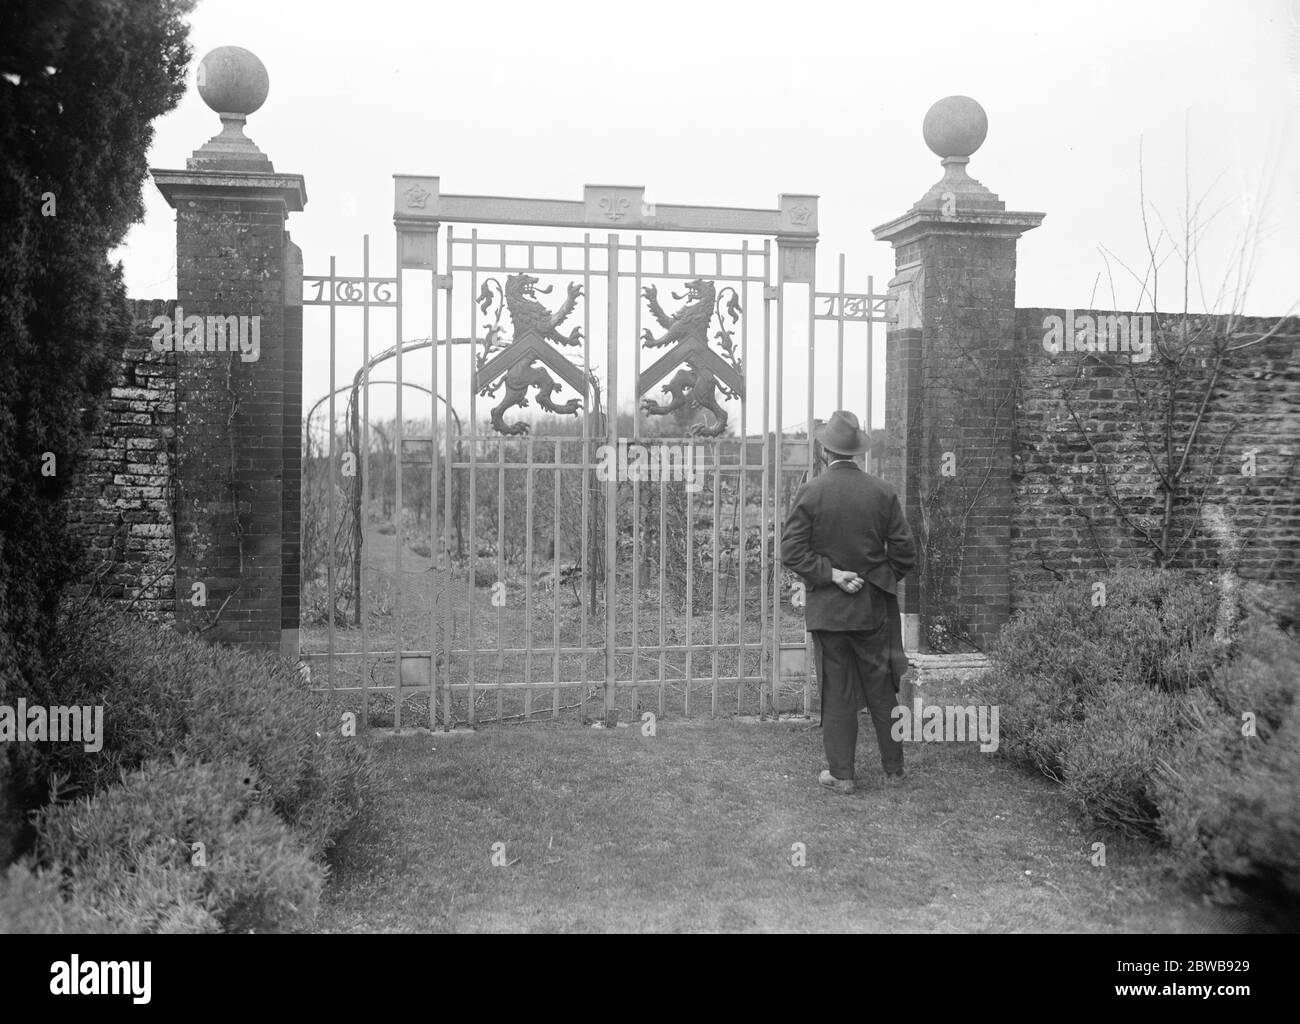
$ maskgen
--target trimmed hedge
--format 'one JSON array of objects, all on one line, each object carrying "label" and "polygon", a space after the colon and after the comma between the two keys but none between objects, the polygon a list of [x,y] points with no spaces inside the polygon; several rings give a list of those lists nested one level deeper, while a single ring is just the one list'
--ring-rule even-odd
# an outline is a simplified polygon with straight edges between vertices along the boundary
[{"label": "trimmed hedge", "polygon": [[0,932],[251,932],[304,930],[312,926],[326,874],[323,855],[364,809],[378,777],[364,742],[343,732],[340,708],[310,691],[292,663],[217,645],[84,602],[65,607],[52,669],[38,687],[37,703],[104,707],[102,749],[91,753],[78,743],[17,743],[17,761],[34,814],[35,842],[29,856],[0,879]]},{"label": "trimmed hedge", "polygon": [[0,934],[56,934],[125,933],[132,929],[114,925],[106,916],[80,904],[66,900],[61,872],[37,868],[27,861],[18,861],[0,876]]},{"label": "trimmed hedge", "polygon": [[19,758],[31,786],[39,787],[55,774],[63,780],[61,788],[83,796],[93,793],[147,762],[182,751],[199,761],[244,760],[256,769],[265,804],[301,833],[314,856],[323,853],[357,818],[375,781],[366,747],[357,738],[342,735],[340,708],[319,695],[311,694],[294,666],[282,660],[209,643],[121,615],[110,608],[94,605],[65,611],[54,666],[44,699],[53,704],[104,705],[104,749],[89,754],[79,744],[26,745]]},{"label": "trimmed hedge", "polygon": [[[980,700],[1000,707],[1000,753],[1059,782],[1090,824],[1168,843],[1184,878],[1204,884],[1217,879],[1300,895],[1300,642],[1268,621],[1255,603],[1228,642],[1217,642],[1214,634],[1221,595],[1216,580],[1157,570],[1123,570],[1107,577],[1105,606],[1094,606],[1091,591],[1063,585],[1017,615],[1005,628],[992,655],[993,666],[978,686]],[[1244,737],[1242,712],[1254,713],[1257,735]]]},{"label": "trimmed hedge", "polygon": [[[261,779],[248,765],[229,761],[209,765],[181,755],[170,762],[152,762],[90,798],[49,807],[38,816],[39,841],[34,860],[49,866],[48,872],[34,871],[31,862],[13,868],[1,889],[11,893],[0,897],[0,909],[10,904],[21,914],[18,925],[0,920],[0,930],[145,932],[160,933],[299,931],[311,927],[326,873],[294,831],[261,803]],[[57,893],[57,902],[44,914],[29,907],[33,897],[48,900]]]},{"label": "trimmed hedge", "polygon": [[[1265,623],[1254,623],[1246,630],[1239,653],[1184,710],[1183,741],[1160,761],[1154,782],[1161,834],[1178,856],[1179,871],[1190,881],[1200,883],[1215,877],[1227,877],[1244,886],[1267,892],[1282,889],[1300,897],[1300,670],[1300,643]],[[1257,735],[1247,735],[1252,724]]]},{"label": "trimmed hedge", "polygon": [[1178,695],[1207,681],[1228,652],[1213,639],[1220,596],[1216,581],[1189,579],[1173,572],[1122,570],[1105,578],[1105,604],[1093,605],[1093,590],[1061,585],[1008,622],[991,654],[994,665],[979,685],[984,700],[1000,706],[1000,752],[1066,785],[1096,820],[1132,832],[1155,834],[1149,811],[1153,805],[1145,780],[1154,768],[1153,755],[1178,712]]}]

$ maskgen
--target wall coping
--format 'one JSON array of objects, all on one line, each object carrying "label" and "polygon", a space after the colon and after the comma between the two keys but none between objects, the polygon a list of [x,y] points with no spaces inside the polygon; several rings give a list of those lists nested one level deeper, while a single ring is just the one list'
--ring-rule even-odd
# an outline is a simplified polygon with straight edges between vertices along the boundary
[{"label": "wall coping", "polygon": [[150,171],[157,187],[173,208],[177,207],[179,200],[200,196],[227,198],[280,200],[288,212],[301,212],[308,200],[303,175],[265,172],[221,170],[172,170],[155,168]]},{"label": "wall coping", "polygon": [[893,220],[872,229],[873,236],[880,241],[891,241],[896,247],[920,236],[937,234],[958,235],[975,233],[998,237],[1017,238],[1026,231],[1039,226],[1047,214],[1039,212],[1019,212],[943,215],[934,210],[914,209]]}]

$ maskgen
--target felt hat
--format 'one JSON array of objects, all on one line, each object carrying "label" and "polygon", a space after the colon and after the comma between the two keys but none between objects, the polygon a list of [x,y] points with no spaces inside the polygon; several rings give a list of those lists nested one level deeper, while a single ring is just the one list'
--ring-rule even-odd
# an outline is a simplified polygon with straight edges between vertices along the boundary
[{"label": "felt hat", "polygon": [[858,455],[867,452],[871,446],[869,436],[860,428],[858,418],[851,412],[841,410],[833,412],[826,425],[817,433],[817,439],[824,449],[830,452],[843,455]]}]

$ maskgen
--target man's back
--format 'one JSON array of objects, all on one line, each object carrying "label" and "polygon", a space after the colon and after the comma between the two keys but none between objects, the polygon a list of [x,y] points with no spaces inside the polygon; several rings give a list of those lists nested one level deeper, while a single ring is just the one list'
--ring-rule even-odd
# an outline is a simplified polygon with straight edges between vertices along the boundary
[{"label": "man's back", "polygon": [[[801,489],[787,519],[781,545],[782,564],[804,578],[807,592],[805,614],[807,629],[857,630],[878,628],[884,616],[884,598],[874,588],[894,595],[898,581],[915,565],[916,548],[896,494],[891,486],[848,462],[838,462]],[[831,568],[854,572],[873,584],[856,594],[847,594],[832,582]]]}]

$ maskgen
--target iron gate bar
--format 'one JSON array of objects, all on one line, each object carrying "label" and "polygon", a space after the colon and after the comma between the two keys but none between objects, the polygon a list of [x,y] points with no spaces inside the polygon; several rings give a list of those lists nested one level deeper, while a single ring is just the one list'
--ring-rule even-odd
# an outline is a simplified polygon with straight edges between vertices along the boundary
[{"label": "iron gate bar", "polygon": [[[870,313],[870,299],[867,320],[866,363],[866,411],[865,426],[868,433],[872,432],[874,370],[873,319]],[[869,451],[867,458],[869,471],[875,472],[874,457]],[[873,277],[869,274],[867,291],[869,296],[875,291]],[[843,268],[841,270],[839,288],[842,296],[845,286]],[[844,267],[844,254],[840,253],[840,267]],[[840,320],[840,332],[843,333],[843,318]],[[843,365],[842,352],[839,361]],[[841,308],[844,303],[841,298]],[[843,408],[842,404],[836,408]]]},{"label": "iron gate bar", "polygon": [[[368,233],[363,236],[363,291],[367,304],[363,309],[363,377],[361,438],[354,438],[354,443],[360,443],[361,451],[354,485],[360,488],[361,500],[359,504],[361,523],[353,530],[361,539],[359,550],[354,553],[360,569],[360,584],[353,595],[361,621],[362,730],[368,733],[370,725],[370,708],[369,673],[365,667],[369,657],[368,642],[368,607],[364,599],[364,591],[367,578],[367,554],[368,546],[365,542],[365,530],[367,522],[367,488],[369,476],[369,406],[370,366],[370,310],[368,302],[370,291],[370,237]],[[331,609],[334,605],[332,592],[329,596]],[[331,350],[335,339],[331,336]]]},{"label": "iron gate bar", "polygon": [[528,465],[525,474],[525,627],[528,638],[528,649],[525,659],[525,677],[528,687],[525,692],[524,720],[530,720],[532,712],[532,692],[533,678],[532,655],[533,618],[532,605],[533,575],[533,508],[534,486],[534,441],[530,434],[526,440]]},{"label": "iron gate bar", "polygon": [[[712,555],[713,585],[712,595],[711,652],[711,716],[716,717],[717,713],[719,678],[718,648],[719,640],[719,626],[718,617],[720,565],[719,526],[721,503],[720,483],[721,479],[719,440],[714,437],[712,446],[713,492]],[[737,671],[741,675],[739,665]]]},{"label": "iron gate bar", "polygon": [[[842,316],[837,319],[837,367],[842,369],[844,361],[844,322]],[[840,253],[838,263],[838,293],[843,294],[845,287],[845,255]],[[843,378],[842,373],[837,376],[836,409],[843,409]],[[872,428],[869,414],[865,424],[867,431]]]},{"label": "iron gate bar", "polygon": [[[611,715],[616,699],[616,647],[617,641],[614,611],[616,604],[617,474],[607,474],[604,514],[605,536],[605,597],[606,639],[604,716],[607,728],[614,725]],[[617,358],[618,290],[619,248],[617,234],[611,233],[606,237],[609,250],[607,261],[607,350],[606,382],[607,388],[605,442],[617,451],[619,433],[618,424]]]},{"label": "iron gate bar", "polygon": [[[751,260],[761,256],[759,252],[749,247],[749,240],[745,240],[742,248],[734,249],[713,246],[693,247],[643,244],[638,247],[635,242],[621,243],[617,246],[619,252],[634,253],[640,248],[641,254],[680,254],[689,256],[693,254],[745,257],[742,271],[734,273],[722,271],[707,276],[717,281],[757,281],[755,274],[747,269]],[[453,263],[450,269],[456,271],[503,272],[525,270],[544,274],[559,275],[581,272],[582,267],[538,267],[534,261],[525,262],[508,260],[504,252],[507,246],[527,247],[528,243],[506,239],[479,237],[478,247],[494,246],[498,248],[497,262],[493,263]],[[652,270],[643,265],[643,276],[671,280],[689,280],[697,276],[699,272],[666,270],[662,272]],[[545,243],[547,248],[553,247],[560,251],[571,250],[582,252],[591,247],[589,243],[570,241]],[[465,239],[457,239],[455,245],[469,248],[470,242]],[[833,298],[836,293],[818,293],[818,298]],[[371,305],[394,305],[390,303],[375,302]],[[848,315],[847,320],[863,319]],[[821,315],[827,320],[834,316]]]},{"label": "iron gate bar", "polygon": [[[634,719],[639,709],[638,691],[635,683],[638,678],[640,637],[639,624],[639,608],[641,601],[640,576],[640,536],[641,532],[640,477],[639,473],[632,481],[633,499],[633,545],[632,564],[633,568],[632,635],[633,640],[631,706]],[[634,310],[633,381],[640,381],[641,368],[640,363],[642,318],[641,307],[643,260],[642,236],[635,235],[635,253],[633,303]],[[639,426],[640,416],[639,401],[634,401],[633,414],[633,437],[639,437],[641,433]]]},{"label": "iron gate bar", "polygon": [[[449,729],[452,723],[452,650],[454,645],[453,562],[450,543],[450,527],[452,512],[453,463],[455,458],[452,449],[451,423],[447,425],[447,449],[445,457],[443,537],[441,562],[446,560],[442,578],[443,614],[443,662],[444,685],[443,716],[444,728]],[[448,342],[445,346],[445,372],[447,392],[450,396],[453,382],[452,347],[450,341],[454,334],[453,305],[450,287],[445,316],[445,334]],[[447,225],[447,272],[450,278],[453,272],[454,225]],[[432,358],[436,363],[437,325],[436,320],[431,326],[434,344]],[[431,665],[431,676],[436,684],[436,657]],[[457,445],[461,443],[458,436]]]},{"label": "iron gate bar", "polygon": [[[669,643],[661,644],[648,642],[640,645],[642,654],[654,654],[660,651],[683,654],[690,649],[685,643]],[[563,655],[580,655],[585,651],[589,654],[594,652],[591,647],[561,644],[558,652]],[[427,649],[409,647],[401,649],[408,658],[425,658],[429,653]],[[522,646],[506,646],[501,649],[504,654],[521,656],[528,653],[529,648]],[[359,650],[337,650],[336,659],[360,658],[363,653]],[[549,645],[532,647],[534,656],[555,654],[555,649]],[[397,649],[377,649],[370,650],[369,654],[377,658],[393,656]],[[634,650],[629,643],[617,645],[618,654],[630,657]],[[744,646],[749,652],[757,652],[760,641],[747,641]],[[453,654],[462,655],[468,653],[469,648],[464,646],[453,647]],[[629,678],[619,680],[619,685],[625,688],[632,686],[634,682]],[[748,674],[745,681],[761,681],[765,676]],[[722,643],[721,648],[725,650],[735,649],[738,645],[734,643]],[[324,654],[308,652],[306,656],[320,658]],[[486,653],[496,653],[496,648],[489,648]],[[728,673],[724,678],[733,678],[735,673]],[[380,686],[371,688],[378,690],[388,688]],[[599,649],[603,655],[603,647]]]},{"label": "iron gate bar", "polygon": [[[588,596],[594,586],[590,561],[590,471],[587,467],[591,458],[591,413],[593,403],[599,402],[599,393],[591,379],[591,301],[583,301],[584,328],[583,333],[583,365],[589,386],[583,393],[582,451],[581,492],[582,496],[581,523],[581,580],[583,591],[579,596],[580,614],[580,645],[583,649],[580,674],[583,679],[589,678],[588,635]],[[583,243],[583,295],[591,296],[591,232],[586,232]],[[584,688],[581,713],[585,713],[586,692]]]},{"label": "iron gate bar", "polygon": [[[467,509],[469,521],[469,564],[466,583],[468,654],[468,669],[467,718],[471,727],[475,721],[475,707],[476,653],[474,649],[475,593],[479,558],[476,534],[477,512],[477,474],[471,469],[469,476],[469,499]],[[472,300],[478,293],[478,257],[479,241],[478,228],[471,230],[471,281],[470,292],[471,302],[467,310],[470,321],[469,335],[477,347],[477,318]],[[471,382],[469,422],[471,461],[477,460],[479,455],[477,407],[477,389]]]},{"label": "iron gate bar", "polygon": [[[503,592],[498,589],[504,585],[505,492],[504,483],[505,472],[504,463],[505,437],[496,437],[498,471],[497,476],[497,518],[496,541],[497,554],[496,563],[496,584],[493,588],[493,596]],[[496,675],[499,682],[504,669],[503,637],[502,633],[504,620],[504,603],[498,604],[494,599],[493,603],[496,607],[496,648],[498,652],[496,662]],[[499,721],[503,714],[503,694],[498,686],[496,716]]]},{"label": "iron gate bar", "polygon": [[[768,442],[770,395],[769,382],[771,378],[769,361],[773,294],[769,291],[772,278],[771,239],[764,239],[761,288],[763,296],[763,331],[764,369],[763,432],[760,447],[759,465],[760,475],[760,511],[758,557],[760,581],[759,591],[760,627],[758,658],[755,674],[762,678],[765,674],[765,658],[768,633],[768,611],[767,607],[768,589],[768,561],[765,555],[767,540],[768,497],[770,488],[770,469],[768,461]],[[764,714],[763,682],[759,683],[759,714]],[[748,452],[748,436],[743,445]]]},{"label": "iron gate bar", "polygon": [[[328,618],[328,648],[327,682],[332,693],[335,685],[334,674],[334,655],[336,646],[334,597],[335,591],[335,577],[334,570],[336,554],[335,545],[335,454],[334,450],[336,403],[335,355],[336,321],[335,289],[332,285],[329,309],[330,349],[329,360],[329,413],[327,455],[328,490],[327,495],[327,548],[328,552],[327,571],[327,591],[330,602],[327,612]],[[330,256],[330,277],[332,282],[336,273],[336,257]]]},{"label": "iron gate bar", "polygon": [[[874,409],[874,324],[878,322],[888,324],[898,322],[891,308],[889,295],[874,293],[874,275],[868,275],[866,293],[846,293],[845,257],[842,253],[839,258],[838,293],[815,292],[815,303],[826,302],[826,311],[816,313],[815,320],[832,320],[837,324],[839,374],[836,379],[841,382],[837,395],[837,406],[842,408],[843,352],[844,328],[847,322],[860,322],[866,325],[866,349],[865,362],[866,374],[865,417],[864,424],[869,433],[872,429]],[[868,471],[875,472],[878,468],[878,459],[868,454]]]},{"label": "iron gate bar", "polygon": [[[642,654],[653,654],[663,651],[669,653],[685,654],[690,648],[684,643],[671,643],[659,644],[651,642],[640,645]],[[561,644],[557,653],[564,655],[580,655],[585,651],[589,654],[594,653],[591,647]],[[401,648],[407,658],[427,658],[429,653],[427,649],[413,648]],[[527,646],[506,646],[501,649],[503,654],[523,656],[530,652]],[[359,650],[341,650],[335,653],[337,659],[360,658],[363,653]],[[557,650],[549,646],[535,646],[531,649],[534,656],[553,655]],[[376,658],[393,656],[398,649],[373,649],[368,653]],[[630,657],[634,651],[630,643],[617,645],[617,653]],[[747,651],[756,652],[759,647],[759,641],[747,641],[744,646]],[[470,648],[463,646],[453,647],[452,654],[466,655]],[[756,682],[765,679],[765,676],[747,674],[744,680]],[[618,680],[618,685],[627,688],[633,685],[631,678]],[[735,649],[738,645],[734,643],[722,643],[721,648],[725,650]],[[320,653],[313,654],[309,652],[308,657],[323,657]],[[735,678],[733,672],[719,678]],[[497,653],[496,648],[489,648],[486,653]],[[389,688],[380,686],[376,690]],[[603,655],[603,647],[599,650]]]},{"label": "iron gate bar", "polygon": [[[693,625],[695,616],[694,599],[695,552],[694,537],[694,492],[688,488],[685,492],[686,524],[686,540],[683,558],[686,590],[685,671],[684,715],[689,718],[690,710],[691,686],[693,680]],[[662,271],[671,271],[670,250],[664,248]],[[694,278],[694,251],[688,250],[688,277]],[[638,375],[638,390],[642,382]],[[641,348],[638,340],[636,347]]]},{"label": "iron gate bar", "polygon": [[691,686],[693,679],[693,624],[695,616],[694,601],[694,492],[686,488],[685,493],[686,525],[686,542],[683,556],[686,590],[685,641],[686,648],[685,661],[685,677],[684,715],[689,718],[690,711]]},{"label": "iron gate bar", "polygon": [[[439,275],[437,233],[435,229],[431,247],[431,312],[430,331],[431,337],[430,360],[430,434],[431,438],[430,463],[429,538],[430,555],[434,560],[434,566],[438,566],[437,519],[439,490],[438,479],[439,435],[437,402],[438,388],[437,330],[439,294],[438,279]],[[437,601],[435,576],[430,580],[429,601],[429,685],[428,704],[429,726],[430,730],[436,729],[437,687]],[[451,382],[448,377],[448,395]]]},{"label": "iron gate bar", "polygon": [[[396,332],[397,343],[395,361],[396,396],[395,448],[397,455],[394,461],[394,475],[395,497],[394,513],[396,521],[395,542],[395,576],[397,584],[394,590],[393,613],[394,647],[400,652],[404,648],[402,622],[403,571],[402,566],[405,541],[403,487],[403,461],[402,456],[404,437],[403,397],[404,391],[403,382],[402,305],[403,283],[402,236],[400,232],[396,235]],[[402,714],[402,656],[399,652],[394,661],[394,731],[400,731]]]},{"label": "iron gate bar", "polygon": [[[746,556],[748,529],[746,521],[747,506],[746,495],[747,473],[746,462],[748,446],[747,415],[748,402],[741,402],[741,415],[737,497],[738,509],[736,515],[738,526],[735,540],[738,550],[738,574],[737,609],[738,676],[742,678],[746,675],[745,626]],[[749,254],[748,238],[742,241],[742,288],[748,305],[750,301]],[[741,326],[741,338],[742,360],[747,372],[750,367],[748,333],[749,316],[744,316]],[[736,692],[736,713],[740,715],[743,705],[742,700],[743,684],[737,681]],[[762,400],[766,403],[767,397],[765,392]],[[763,374],[769,373],[765,365]]]},{"label": "iron gate bar", "polygon": [[[808,357],[807,410],[805,429],[807,440],[807,466],[804,481],[811,481],[815,472],[815,448],[814,435],[815,413],[814,392],[815,384],[816,322],[815,281],[808,281],[807,286],[808,297],[807,318]],[[811,686],[810,673],[804,672],[803,714],[809,717],[811,710]],[[804,633],[805,655],[805,665],[813,664],[812,636],[805,627]],[[842,359],[837,363],[836,374],[842,390],[843,363]],[[782,520],[788,509],[783,509]],[[843,407],[837,403],[836,409]]]},{"label": "iron gate bar", "polygon": [[[764,329],[763,336],[765,380],[764,384],[761,487],[760,504],[760,641],[762,645],[758,670],[760,675],[767,674],[768,640],[769,633],[768,624],[769,569],[770,559],[768,554],[769,500],[771,493],[770,436],[770,420],[769,415],[772,397],[771,350],[771,331],[773,294],[768,291],[766,282],[770,280],[770,241],[765,239],[764,286]],[[764,687],[760,684],[759,701],[760,719],[766,716],[766,701],[764,695]],[[778,394],[780,382],[777,376]]]},{"label": "iron gate bar", "polygon": [[[563,265],[563,255],[568,249],[580,253],[589,247],[589,243],[574,241],[562,241],[542,243],[531,243],[532,247],[543,243],[547,249],[554,247],[557,251],[557,267],[537,267],[534,254],[525,262],[508,260],[506,250],[510,246],[519,246],[530,249],[530,243],[498,238],[480,237],[477,243],[480,250],[490,246],[498,247],[496,263],[484,262],[474,255],[468,263],[454,262],[454,249],[449,248],[449,270],[467,272],[473,270],[485,272],[504,272],[514,270],[525,270],[557,275],[580,272],[582,267],[568,267]],[[461,248],[472,249],[471,239],[457,238],[454,243]],[[473,259],[479,259],[478,264],[473,263]]]},{"label": "iron gate bar", "polygon": [[[781,612],[780,599],[783,574],[778,561],[781,539],[782,517],[777,505],[784,488],[783,461],[784,442],[783,415],[784,368],[783,364],[784,322],[784,302],[778,302],[776,321],[777,352],[776,357],[776,400],[775,489],[773,495],[772,545],[770,554],[765,555],[773,564],[772,595],[773,634],[771,656],[768,663],[770,678],[772,713],[774,717],[779,717],[779,655],[781,644]],[[785,285],[785,259],[777,258],[777,287],[779,296],[784,297]]]},{"label": "iron gate bar", "polygon": [[[560,644],[560,612],[559,597],[561,589],[560,580],[560,554],[561,550],[560,517],[559,513],[561,488],[560,489],[561,471],[559,467],[562,458],[561,441],[557,440],[554,442],[553,499],[552,513],[553,533],[552,583],[553,589],[553,606],[552,641],[555,652],[553,659],[552,680],[558,680],[560,676],[559,648]],[[552,688],[552,719],[559,720],[559,686]]]},{"label": "iron gate bar", "polygon": [[661,717],[665,714],[666,687],[666,666],[667,652],[664,648],[666,632],[665,572],[666,566],[666,487],[665,474],[660,474],[658,499],[659,505],[659,620],[658,636],[660,648],[658,659],[658,710]]}]

